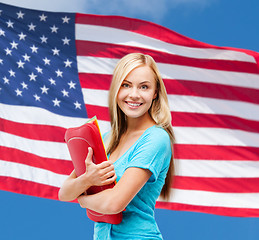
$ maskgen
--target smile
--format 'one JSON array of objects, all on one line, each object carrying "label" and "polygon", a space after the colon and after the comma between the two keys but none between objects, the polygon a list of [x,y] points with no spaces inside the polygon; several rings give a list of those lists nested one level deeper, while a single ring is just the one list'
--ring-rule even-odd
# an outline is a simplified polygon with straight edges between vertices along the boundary
[{"label": "smile", "polygon": [[126,102],[128,101],[125,102],[131,107],[138,107],[143,104],[141,103],[140,103]]}]

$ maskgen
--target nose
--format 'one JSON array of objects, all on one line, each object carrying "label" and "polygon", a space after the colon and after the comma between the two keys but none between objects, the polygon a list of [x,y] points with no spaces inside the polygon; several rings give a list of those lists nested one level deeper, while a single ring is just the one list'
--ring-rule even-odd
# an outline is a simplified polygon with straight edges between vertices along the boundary
[{"label": "nose", "polygon": [[136,87],[132,87],[129,93],[129,97],[132,99],[137,99],[141,96],[139,96],[139,92],[137,88]]}]

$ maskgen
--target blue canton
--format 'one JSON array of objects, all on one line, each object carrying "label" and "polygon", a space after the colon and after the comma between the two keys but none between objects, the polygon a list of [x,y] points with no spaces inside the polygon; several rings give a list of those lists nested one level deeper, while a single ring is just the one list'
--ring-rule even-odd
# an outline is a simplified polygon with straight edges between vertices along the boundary
[{"label": "blue canton", "polygon": [[12,7],[4,4],[0,4],[0,86],[0,102],[7,104],[40,107],[61,115],[77,117],[87,117],[82,91],[79,81],[77,68],[75,38],[75,14],[69,13],[56,13],[40,11],[33,11],[21,8]]}]

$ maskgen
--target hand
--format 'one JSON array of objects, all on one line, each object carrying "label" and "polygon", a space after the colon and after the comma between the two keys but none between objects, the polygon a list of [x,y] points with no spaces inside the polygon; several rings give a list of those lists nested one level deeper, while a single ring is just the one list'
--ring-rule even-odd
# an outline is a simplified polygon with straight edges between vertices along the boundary
[{"label": "hand", "polygon": [[86,172],[80,176],[78,177],[80,178],[84,181],[86,181],[87,185],[96,186],[101,186],[113,183],[116,179],[117,178],[114,169],[114,167],[111,161],[105,161],[99,164],[97,164],[93,163],[92,159],[93,155],[93,149],[89,147],[88,150],[88,154],[85,161],[86,168]]}]

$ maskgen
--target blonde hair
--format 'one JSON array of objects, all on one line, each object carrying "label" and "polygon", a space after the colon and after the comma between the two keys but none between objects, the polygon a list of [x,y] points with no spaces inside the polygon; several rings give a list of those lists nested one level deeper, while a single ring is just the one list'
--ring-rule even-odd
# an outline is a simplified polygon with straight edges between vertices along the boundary
[{"label": "blonde hair", "polygon": [[[110,88],[108,101],[109,107],[110,118],[111,126],[111,134],[109,134],[109,138],[106,143],[107,154],[111,154],[115,150],[119,143],[120,139],[122,135],[127,129],[127,119],[125,115],[118,106],[117,101],[117,96],[122,83],[130,72],[134,69],[141,66],[145,65],[150,67],[154,74],[157,86],[157,95],[152,104],[151,108],[149,109],[149,113],[151,117],[155,122],[159,126],[166,130],[169,135],[171,142],[173,151],[173,144],[175,139],[171,123],[171,115],[168,102],[166,90],[164,84],[157,66],[154,60],[151,56],[138,53],[132,53],[123,57],[117,64],[114,70],[113,76]],[[170,164],[165,183],[161,192],[161,196],[166,199],[169,197],[174,167],[173,154],[172,155]]]}]

